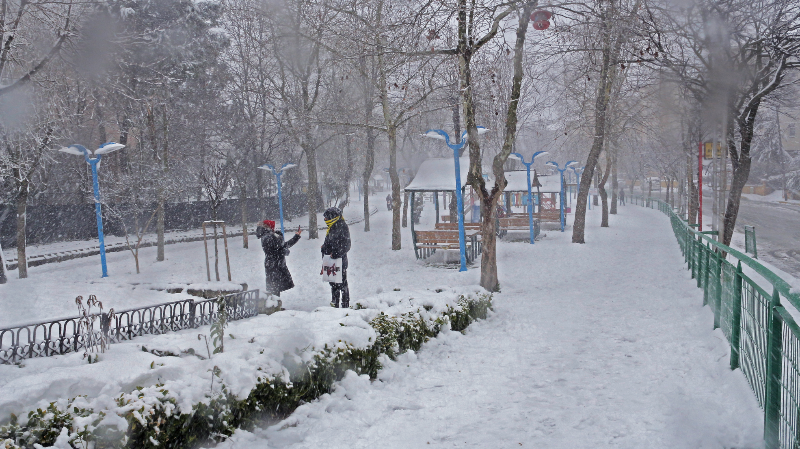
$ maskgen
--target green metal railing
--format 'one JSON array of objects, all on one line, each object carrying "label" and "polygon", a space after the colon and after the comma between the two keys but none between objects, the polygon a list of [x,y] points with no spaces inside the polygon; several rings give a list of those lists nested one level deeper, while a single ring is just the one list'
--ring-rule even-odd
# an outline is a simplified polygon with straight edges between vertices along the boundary
[{"label": "green metal railing", "polygon": [[708,305],[714,313],[714,328],[720,328],[731,345],[730,369],[740,368],[764,412],[764,439],[766,448],[800,448],[800,328],[790,313],[781,303],[787,300],[790,308],[800,311],[800,294],[792,293],[790,284],[748,255],[715,241],[708,233],[695,230],[665,202],[654,198],[632,197],[633,203],[659,210],[670,217],[672,227],[688,267],[699,288],[703,289],[704,305]]},{"label": "green metal railing", "polygon": [[758,257],[757,253],[756,236],[755,230],[754,226],[744,225],[745,235],[745,249],[747,253],[753,254],[754,259]]}]

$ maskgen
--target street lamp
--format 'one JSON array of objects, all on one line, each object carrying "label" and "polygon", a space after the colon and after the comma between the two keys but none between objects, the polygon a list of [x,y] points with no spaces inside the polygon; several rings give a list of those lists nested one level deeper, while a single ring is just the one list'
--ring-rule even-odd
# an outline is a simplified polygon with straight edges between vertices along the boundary
[{"label": "street lamp", "polygon": [[[467,130],[463,131],[460,139],[460,143],[451,144],[449,135],[444,131],[440,129],[430,129],[423,136],[436,139],[444,140],[448,147],[452,149],[454,153],[457,207],[460,253],[460,271],[467,271],[466,265],[465,248],[465,237],[463,207],[463,197],[461,189],[460,163],[459,160],[459,150],[465,146],[466,142]],[[489,130],[479,125],[477,126],[478,134],[484,134]]]},{"label": "street lamp", "polygon": [[[585,167],[577,168],[574,166],[569,167],[572,169],[576,176],[576,188],[579,195],[580,187],[580,180],[581,176],[585,169]],[[576,208],[577,206],[577,193],[576,195]],[[589,203],[591,202],[587,201],[587,205],[591,204]],[[590,210],[590,205],[589,208]]]},{"label": "street lamp", "polygon": [[530,164],[525,162],[523,156],[519,153],[513,153],[510,155],[526,166],[527,176],[527,188],[528,194],[527,199],[529,222],[530,244],[534,244],[534,240],[533,211],[532,191],[531,180],[531,167],[537,156],[549,154],[547,151],[538,151],[532,155]]},{"label": "street lamp", "polygon": [[297,166],[296,164],[288,163],[283,165],[280,169],[276,170],[271,164],[265,164],[258,167],[259,169],[270,170],[275,175],[277,179],[279,210],[280,219],[281,233],[284,234],[284,220],[282,200],[282,187],[281,176],[284,170],[290,169]]},{"label": "street lamp", "polygon": [[578,161],[570,161],[566,163],[564,168],[562,170],[557,163],[553,161],[550,161],[545,164],[552,167],[553,167],[560,172],[560,218],[561,232],[564,232],[565,226],[565,211],[564,188],[564,172],[568,169],[574,164],[578,164]]},{"label": "street lamp", "polygon": [[68,147],[62,147],[59,151],[71,154],[84,156],[86,162],[90,164],[93,178],[93,185],[98,233],[102,270],[102,277],[108,277],[104,239],[103,227],[98,177],[98,166],[103,155],[122,149],[126,145],[113,142],[109,142],[101,145],[98,149],[93,152],[81,145],[75,144]]}]

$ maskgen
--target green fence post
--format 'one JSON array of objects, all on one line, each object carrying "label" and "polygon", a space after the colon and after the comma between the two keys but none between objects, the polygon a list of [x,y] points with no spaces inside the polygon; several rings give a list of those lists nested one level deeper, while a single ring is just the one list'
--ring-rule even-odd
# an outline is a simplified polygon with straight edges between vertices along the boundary
[{"label": "green fence post", "polygon": [[716,262],[713,277],[713,281],[715,288],[715,292],[713,300],[714,302],[714,324],[713,329],[716,329],[720,327],[721,313],[721,294],[722,286],[721,281],[722,256],[720,251],[715,251],[715,256]]},{"label": "green fence post", "polygon": [[742,270],[741,261],[739,261],[734,279],[734,293],[732,306],[731,331],[730,336],[731,354],[730,363],[731,371],[739,367],[739,355],[741,316],[742,292]]},{"label": "green fence post", "polygon": [[780,315],[776,309],[780,307],[780,297],[777,289],[773,289],[773,293],[769,307],[766,364],[765,407],[764,436],[766,449],[774,449],[779,447],[779,439],[781,390],[782,362],[781,358],[782,344],[782,324]]},{"label": "green fence post", "polygon": [[[697,280],[697,288],[704,288],[703,283],[703,278],[705,257],[704,246],[702,243],[702,237],[699,236],[698,247],[698,255]],[[706,306],[706,299],[704,293],[704,300],[703,305]]]}]

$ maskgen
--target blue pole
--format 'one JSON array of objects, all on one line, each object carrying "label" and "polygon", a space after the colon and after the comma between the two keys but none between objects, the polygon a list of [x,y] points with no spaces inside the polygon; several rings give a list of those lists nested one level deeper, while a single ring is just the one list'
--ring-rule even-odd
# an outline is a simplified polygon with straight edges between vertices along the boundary
[{"label": "blue pole", "polygon": [[[460,143],[451,144],[449,136],[445,131],[438,129],[432,129],[425,134],[429,136],[428,133],[433,132],[442,137],[445,141],[448,147],[454,151],[454,162],[456,185],[456,192],[459,236],[460,258],[460,272],[467,271],[466,263],[465,234],[464,225],[463,202],[463,198],[461,186],[459,152],[459,150],[465,146],[466,142],[465,138],[469,132],[465,129],[462,133]],[[479,132],[484,128],[479,126]]]},{"label": "blue pole", "polygon": [[463,145],[463,138],[461,145],[455,146],[450,145],[454,152],[454,162],[455,168],[457,208],[458,216],[459,243],[460,249],[460,272],[467,271],[465,252],[465,233],[464,226],[463,203],[461,184],[460,171],[459,150]]},{"label": "blue pole", "polygon": [[564,173],[566,169],[558,169],[560,173],[560,218],[561,232],[564,232],[565,226],[565,221],[564,206],[565,202],[564,197]]},{"label": "blue pole", "polygon": [[104,243],[103,220],[102,222],[100,195],[99,191],[98,172],[97,166],[101,158],[101,155],[97,155],[96,157],[91,159],[85,156],[87,161],[90,165],[92,170],[94,195],[99,242],[99,246],[102,269],[102,277],[108,277],[105,248]]},{"label": "blue pole", "polygon": [[526,164],[527,174],[527,181],[528,193],[527,200],[528,204],[529,226],[530,244],[534,245],[535,235],[534,237],[533,214],[533,206],[531,184],[530,170],[533,162],[532,160],[531,164]]},{"label": "blue pole", "polygon": [[275,172],[277,178],[278,194],[279,206],[280,224],[281,228],[281,232],[285,237],[284,226],[284,218],[282,200],[282,187],[281,178],[282,172]]}]

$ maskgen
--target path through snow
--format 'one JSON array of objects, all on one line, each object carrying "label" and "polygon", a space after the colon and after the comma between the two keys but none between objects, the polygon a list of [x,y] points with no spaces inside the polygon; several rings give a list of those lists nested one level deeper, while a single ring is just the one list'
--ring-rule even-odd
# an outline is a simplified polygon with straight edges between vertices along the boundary
[{"label": "path through snow", "polygon": [[498,248],[502,293],[495,295],[495,311],[487,321],[473,324],[464,335],[452,331],[425,345],[419,353],[402,355],[397,362],[389,362],[374,383],[350,373],[332,394],[300,407],[292,416],[274,426],[251,433],[240,430],[221,447],[366,448],[472,447],[485,448],[535,447],[540,448],[762,448],[762,414],[740,371],[728,370],[729,349],[721,332],[712,330],[712,313],[702,306],[702,295],[686,270],[667,218],[657,211],[630,206],[621,208],[620,215],[611,217],[611,229],[596,228],[599,217],[591,213],[586,245],[569,244],[570,233],[548,232],[548,237],[534,245],[501,242]]}]

